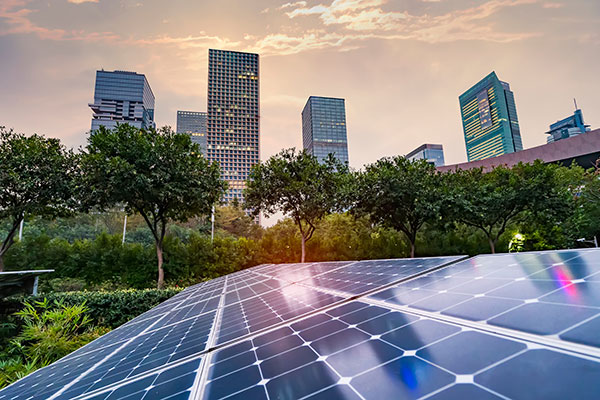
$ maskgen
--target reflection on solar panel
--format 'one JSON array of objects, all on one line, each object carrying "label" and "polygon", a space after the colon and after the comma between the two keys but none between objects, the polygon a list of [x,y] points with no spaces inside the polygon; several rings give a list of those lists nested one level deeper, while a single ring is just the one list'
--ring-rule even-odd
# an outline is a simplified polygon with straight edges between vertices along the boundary
[{"label": "reflection on solar panel", "polygon": [[164,303],[66,357],[0,391],[0,400],[9,399],[282,399],[371,399],[394,398],[460,399],[542,398],[546,399],[599,398],[600,387],[600,250],[584,250],[478,256],[467,260],[458,257],[293,264],[258,266],[191,287]]}]

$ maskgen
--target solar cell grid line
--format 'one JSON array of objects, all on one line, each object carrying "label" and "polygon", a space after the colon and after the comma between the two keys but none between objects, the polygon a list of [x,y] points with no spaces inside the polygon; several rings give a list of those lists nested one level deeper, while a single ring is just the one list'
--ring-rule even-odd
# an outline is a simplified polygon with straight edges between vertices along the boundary
[{"label": "solar cell grid line", "polygon": [[562,346],[569,346],[565,342],[600,348],[600,337],[597,333],[600,326],[600,250],[590,249],[478,256],[373,294],[370,298],[416,310],[438,313],[442,316],[452,317],[542,337]]},{"label": "solar cell grid line", "polygon": [[328,290],[339,295],[348,296],[362,295],[400,282],[446,266],[465,258],[467,256],[453,256],[449,257],[441,257],[401,259],[372,260],[355,262],[340,268],[312,277],[300,281],[301,284],[320,289]]},{"label": "solar cell grid line", "polygon": [[271,328],[274,324],[279,324],[344,300],[344,298],[301,286],[291,284],[281,289],[279,289],[224,307],[218,334],[217,344],[221,345],[227,342],[238,339],[248,334]]},{"label": "solar cell grid line", "polygon": [[121,382],[120,383],[95,394],[78,397],[78,400],[90,399],[97,400],[132,400],[137,399],[141,400],[186,399],[192,399],[191,393],[198,369],[202,368],[200,367],[204,358],[200,356],[180,364],[170,366],[147,375],[130,380]]},{"label": "solar cell grid line", "polygon": [[206,380],[201,399],[352,399],[419,398],[444,399],[453,398],[542,398],[546,399],[591,398],[600,391],[600,358],[581,356],[489,332],[485,332],[369,304],[357,300],[321,312],[210,353],[205,366]]},{"label": "solar cell grid line", "polygon": [[[189,394],[195,391],[193,387],[199,376],[202,369],[202,362],[200,362],[192,378],[192,371],[186,370],[185,376],[170,381],[169,385],[163,384],[158,392],[154,388],[160,380],[160,376],[166,375],[162,372],[168,368],[177,371],[181,369],[180,365],[187,364],[191,360],[196,360],[198,356],[205,353],[214,341],[215,328],[218,324],[219,310],[223,307],[219,304],[215,309],[216,315],[210,326],[206,339],[200,347],[193,347],[194,341],[185,343],[184,339],[175,346],[171,345],[165,346],[170,357],[166,362],[164,357],[159,356],[152,360],[152,352],[149,363],[138,362],[140,356],[132,355],[135,351],[122,358],[128,365],[137,365],[132,374],[123,379],[115,380],[106,375],[101,378],[95,377],[91,380],[98,384],[81,393],[73,391],[64,398],[72,398],[77,395],[76,399],[93,398],[105,398],[110,394],[109,399],[120,398],[125,395],[129,396],[134,389],[138,391],[136,396],[142,396],[146,399],[159,398],[157,393],[164,396],[167,391],[173,391],[172,386],[184,386],[183,390],[178,391],[175,396],[188,398]],[[182,338],[193,335],[195,327],[190,326]],[[227,285],[225,281],[221,287],[221,295],[225,292]],[[171,328],[183,325],[185,321],[174,325]],[[111,366],[107,375],[115,367]],[[157,352],[164,355],[165,351]],[[150,385],[143,383],[151,381]],[[152,377],[159,377],[156,381]],[[184,379],[183,383],[177,379]],[[126,388],[118,389],[125,385]],[[108,381],[108,385],[102,383]],[[81,386],[77,390],[81,392]],[[143,344],[137,347],[142,348]],[[220,296],[221,301],[224,296]],[[178,335],[174,335],[176,340]],[[203,316],[199,315],[196,319]],[[195,318],[186,320],[190,321]]]},{"label": "solar cell grid line", "polygon": [[206,350],[206,344],[208,333],[212,325],[215,312],[173,325],[137,337],[128,345],[118,350],[89,373],[79,377],[76,385],[68,388],[54,398],[62,400],[74,398],[82,394],[93,392],[112,385],[118,382],[160,369],[167,365],[199,354]]},{"label": "solar cell grid line", "polygon": [[273,264],[269,270],[256,271],[265,276],[271,276],[275,278],[284,280],[293,283],[299,282],[307,278],[317,276],[327,272],[333,271],[347,266],[357,262],[358,261],[332,261],[328,262],[319,262],[295,264]]},{"label": "solar cell grid line", "polygon": [[[66,358],[48,366],[38,370],[0,391],[0,400],[14,398],[35,400],[42,399],[53,399],[59,396],[97,368],[119,351],[135,340],[137,335],[128,340],[112,346],[108,346],[97,351],[82,355],[74,359]],[[148,326],[148,329],[159,320],[159,319]]]}]

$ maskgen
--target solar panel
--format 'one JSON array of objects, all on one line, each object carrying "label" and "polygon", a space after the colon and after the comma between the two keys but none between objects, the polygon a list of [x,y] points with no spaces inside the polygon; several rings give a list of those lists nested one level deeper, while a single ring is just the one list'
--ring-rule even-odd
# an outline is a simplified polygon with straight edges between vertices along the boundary
[{"label": "solar panel", "polygon": [[187,288],[174,297],[48,367],[39,370],[1,391],[0,400],[11,399],[242,399],[354,399],[407,398],[449,399],[476,398],[596,398],[600,392],[600,341],[597,334],[600,324],[600,250],[584,250],[479,256],[462,261],[462,256],[413,259],[354,261],[257,266]]},{"label": "solar panel", "polygon": [[532,334],[547,336],[556,339],[600,347],[600,336],[595,328],[599,327],[600,305],[600,258],[598,250],[566,250],[549,252],[478,256],[372,295],[373,299],[381,300],[386,303],[402,305],[412,309],[417,309]]},{"label": "solar panel", "polygon": [[[583,398],[588,393],[597,393],[600,388],[600,369],[597,363],[573,353],[562,352],[552,348],[406,313],[358,301],[354,301],[239,343],[234,346],[211,353],[203,399],[235,398],[243,399],[332,398],[356,399],[417,398],[432,395],[436,398],[559,398]],[[542,372],[533,374],[533,382],[527,383],[528,369],[539,369],[541,365],[555,369],[551,374]],[[565,379],[572,382],[576,387],[566,387],[559,375],[566,371]],[[520,372],[522,385],[516,387],[513,380]]]}]

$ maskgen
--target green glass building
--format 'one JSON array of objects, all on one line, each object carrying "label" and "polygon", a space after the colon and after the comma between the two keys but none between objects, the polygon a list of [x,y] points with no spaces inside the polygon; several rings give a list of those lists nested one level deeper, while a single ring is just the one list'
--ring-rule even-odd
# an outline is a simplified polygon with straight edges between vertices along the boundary
[{"label": "green glass building", "polygon": [[468,161],[476,161],[523,150],[514,96],[508,83],[499,80],[495,72],[493,72],[462,94],[459,98]]}]

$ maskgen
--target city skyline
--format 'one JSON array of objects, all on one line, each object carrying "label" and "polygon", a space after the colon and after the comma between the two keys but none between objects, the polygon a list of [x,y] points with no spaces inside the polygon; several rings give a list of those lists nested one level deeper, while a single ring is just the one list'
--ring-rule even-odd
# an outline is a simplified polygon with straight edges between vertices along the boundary
[{"label": "city skyline", "polygon": [[[146,74],[156,97],[156,124],[175,127],[177,109],[206,110],[208,47],[256,52],[261,55],[261,159],[265,159],[286,147],[302,148],[299,114],[307,97],[315,93],[347,98],[350,164],[354,169],[385,156],[405,154],[424,142],[444,144],[447,165],[466,160],[457,96],[475,81],[493,69],[510,84],[516,95],[524,149],[545,143],[549,121],[557,120],[572,111],[572,97],[576,97],[592,129],[600,125],[598,90],[595,68],[600,52],[600,36],[595,28],[600,14],[600,6],[595,2],[511,0],[437,2],[415,1],[398,2],[372,1],[314,1],[285,4],[273,1],[245,3],[229,1],[215,5],[175,1],[165,10],[159,2],[138,1],[106,2],[66,1],[49,4],[40,1],[8,0],[0,4],[0,49],[5,57],[0,69],[0,84],[9,95],[0,96],[0,123],[28,134],[35,132],[62,139],[67,146],[84,146],[90,118],[90,87],[95,71],[101,68],[131,70]],[[565,48],[579,57],[564,56]],[[31,109],[36,109],[36,118],[31,118]]]}]

